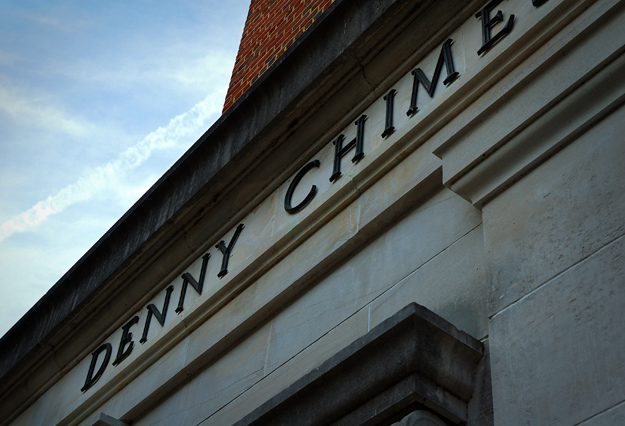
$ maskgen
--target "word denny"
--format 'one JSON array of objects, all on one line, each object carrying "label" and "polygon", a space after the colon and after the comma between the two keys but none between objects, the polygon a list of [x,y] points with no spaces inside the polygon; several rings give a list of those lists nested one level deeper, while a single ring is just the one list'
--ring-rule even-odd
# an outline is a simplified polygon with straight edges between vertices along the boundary
[{"label": "word denny", "polygon": [[[445,66],[446,78],[442,81],[446,87],[452,84],[460,75],[455,70],[451,46],[453,42],[450,38],[442,46],[431,81],[420,67],[415,69],[410,73],[414,76],[410,105],[406,113],[411,118],[419,112],[417,105],[420,84],[431,99],[434,97],[435,89]],[[502,0],[492,0],[474,16],[481,21],[482,45],[478,51],[478,55],[483,55],[513,30],[515,16],[511,14],[506,21],[501,10],[493,13]],[[341,161],[351,150],[355,150],[352,162],[357,164],[364,156],[364,135],[367,116],[363,114],[355,123],[357,127],[356,137],[346,145],[344,135],[339,135],[333,143],[335,147],[333,170],[329,179],[334,184],[341,176]],[[91,354],[91,360],[82,392],[87,391],[100,379],[110,362],[113,351],[112,343],[105,342]],[[284,209],[289,214],[294,214],[302,210],[310,203],[317,193],[317,187],[313,184],[305,199],[293,207],[292,200],[295,191],[302,178],[312,169],[320,167],[320,160],[313,160],[304,166],[294,177],[287,190],[284,202]],[[201,296],[210,254],[203,255],[200,274],[198,280],[188,272],[181,275],[182,285],[175,312],[179,314],[183,311],[187,288],[189,284]],[[164,304],[160,310],[153,304],[146,305],[147,315],[143,327],[143,332],[139,343],[143,344],[147,342],[152,316],[163,328],[174,286],[170,285],[165,290]],[[122,333],[117,349],[116,356],[112,363],[115,367],[123,362],[132,352],[135,345],[131,328],[140,322],[137,314],[121,328]],[[228,260],[245,225],[239,224],[228,245],[222,240],[216,246],[223,256],[218,278],[223,278],[228,272]],[[386,106],[385,126],[380,136],[385,139],[395,131],[393,124],[395,89],[391,89],[383,98]],[[536,8],[549,0],[532,0],[532,3]],[[494,27],[500,23],[504,25],[495,33]]]},{"label": "word denny", "polygon": [[[113,349],[111,343],[106,342],[96,349],[93,353],[86,379],[81,391],[84,392],[96,383],[102,375],[109,364]],[[182,285],[175,312],[179,314],[184,310],[184,302],[189,284],[201,296],[206,276],[206,272],[210,254],[206,253],[202,258],[202,262],[200,274],[197,281],[188,271],[181,275]],[[165,298],[161,311],[153,304],[149,304],[146,308],[148,312],[144,324],[142,336],[139,341],[142,345],[147,342],[152,318],[153,316],[160,325],[164,327],[171,296],[175,286],[171,285],[165,289]],[[133,334],[130,329],[139,322],[139,316],[136,315],[122,327],[122,332],[113,366],[117,366],[131,354],[134,348]],[[222,240],[215,246],[223,254],[220,272],[216,275],[221,278],[228,274],[228,263],[233,249],[244,227],[243,223],[239,224],[228,245]],[[103,359],[97,371],[95,370],[102,353]]]}]

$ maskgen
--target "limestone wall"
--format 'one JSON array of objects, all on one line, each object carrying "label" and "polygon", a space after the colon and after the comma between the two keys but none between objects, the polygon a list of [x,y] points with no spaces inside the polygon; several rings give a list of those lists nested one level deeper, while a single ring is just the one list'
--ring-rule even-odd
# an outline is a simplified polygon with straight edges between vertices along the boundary
[{"label": "limestone wall", "polygon": [[[411,302],[418,303],[483,343],[484,351],[466,417],[468,425],[625,425],[625,338],[620,330],[625,300],[625,162],[625,5],[618,1],[549,0],[539,5],[523,0],[493,2],[492,17],[501,9],[504,19],[492,28],[493,35],[506,31],[506,22],[514,22],[505,37],[480,54],[482,26],[484,2],[469,3],[463,22],[452,22],[435,44],[415,47],[415,55],[371,93],[348,116],[338,120],[327,105],[328,130],[316,146],[300,158],[299,165],[319,161],[296,185],[292,203],[299,203],[316,187],[311,202],[293,214],[285,212],[284,201],[297,173],[287,176],[272,195],[262,201],[240,221],[245,224],[229,258],[228,273],[220,277],[222,251],[213,247],[202,294],[189,287],[183,311],[173,313],[183,285],[180,276],[171,277],[172,301],[163,326],[153,321],[147,344],[138,344],[122,365],[107,368],[101,379],[85,392],[80,391],[91,359],[87,356],[11,424],[94,425],[102,412],[133,425],[233,425]],[[450,70],[442,69],[440,81],[430,96],[421,88],[418,114],[407,115],[415,80],[410,70],[421,69],[431,77],[448,39],[458,80],[443,82]],[[356,119],[366,116],[362,158],[352,161],[354,149],[341,158],[341,177],[332,180],[337,139],[344,134],[346,143],[357,136]],[[395,89],[393,131],[382,136],[388,125],[388,92]],[[199,278],[203,251],[185,266],[186,271]],[[148,310],[143,306],[135,313],[141,318],[134,332],[138,341]],[[119,329],[101,339],[116,346],[124,332]],[[151,299],[156,307],[164,306],[164,291]],[[226,245],[237,231],[234,227],[223,232]],[[286,142],[297,143],[296,132]]]}]

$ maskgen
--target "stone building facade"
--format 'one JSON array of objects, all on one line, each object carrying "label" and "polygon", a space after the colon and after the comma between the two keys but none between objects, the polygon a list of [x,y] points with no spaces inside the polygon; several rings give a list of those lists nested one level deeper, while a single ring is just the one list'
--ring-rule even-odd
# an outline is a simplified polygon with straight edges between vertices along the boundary
[{"label": "stone building facade", "polygon": [[395,425],[567,425],[600,426],[625,424],[625,255],[625,3],[617,0],[335,0],[253,83],[178,162],[0,342],[0,425]]}]

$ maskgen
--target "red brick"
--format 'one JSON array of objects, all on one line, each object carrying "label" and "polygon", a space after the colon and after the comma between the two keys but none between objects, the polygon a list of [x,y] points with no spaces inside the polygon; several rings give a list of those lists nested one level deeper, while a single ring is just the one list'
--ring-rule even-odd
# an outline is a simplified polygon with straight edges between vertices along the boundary
[{"label": "red brick", "polygon": [[248,14],[224,107],[224,112],[268,69],[293,43],[296,39],[302,35],[319,16],[323,12],[331,5],[334,0],[252,0]]}]

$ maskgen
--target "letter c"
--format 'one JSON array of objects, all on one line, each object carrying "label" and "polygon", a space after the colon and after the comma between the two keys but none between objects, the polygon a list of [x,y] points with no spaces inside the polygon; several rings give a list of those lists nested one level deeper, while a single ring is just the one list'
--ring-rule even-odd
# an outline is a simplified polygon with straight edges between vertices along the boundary
[{"label": "letter c", "polygon": [[294,208],[291,203],[293,194],[297,186],[305,174],[312,168],[317,168],[321,165],[319,160],[314,160],[307,164],[298,172],[289,186],[286,195],[284,203],[284,207],[287,213],[294,214],[301,210],[309,204],[317,193],[317,189],[316,185],[313,185],[310,191],[304,200],[296,206]]}]

